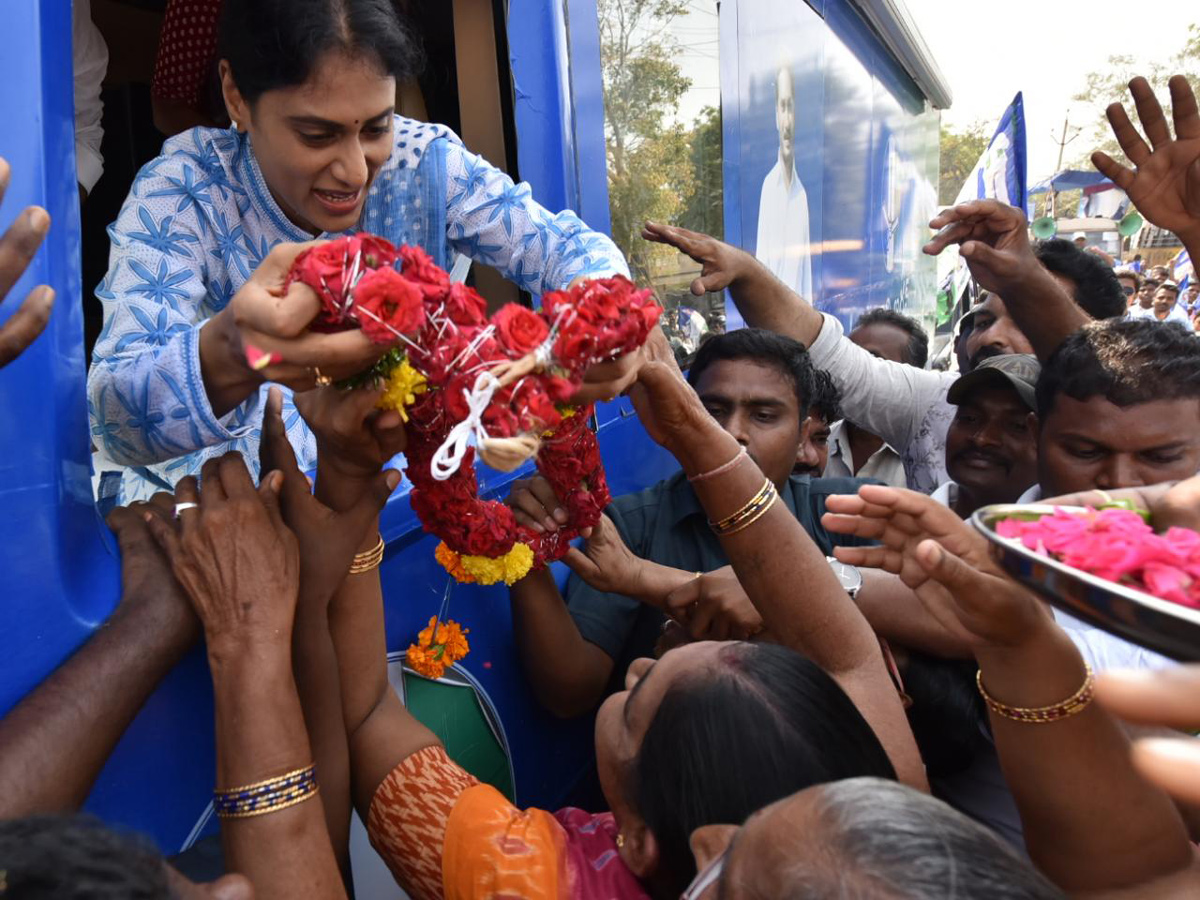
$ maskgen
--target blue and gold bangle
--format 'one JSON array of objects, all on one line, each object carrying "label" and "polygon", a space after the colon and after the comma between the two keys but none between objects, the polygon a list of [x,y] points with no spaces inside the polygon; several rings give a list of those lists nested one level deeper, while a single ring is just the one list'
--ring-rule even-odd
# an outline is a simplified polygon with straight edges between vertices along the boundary
[{"label": "blue and gold bangle", "polygon": [[300,803],[317,794],[318,790],[314,765],[310,765],[279,776],[234,789],[214,791],[214,810],[218,817],[223,819],[244,818],[275,812]]}]

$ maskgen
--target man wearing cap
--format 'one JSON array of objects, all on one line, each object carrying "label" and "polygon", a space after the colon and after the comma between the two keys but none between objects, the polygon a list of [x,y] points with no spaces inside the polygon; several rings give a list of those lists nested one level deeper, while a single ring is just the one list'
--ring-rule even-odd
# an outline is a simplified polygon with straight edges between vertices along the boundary
[{"label": "man wearing cap", "polygon": [[934,492],[933,497],[948,506],[965,519],[981,507],[998,503],[1012,503],[1037,482],[1037,459],[1035,387],[1040,367],[1032,354],[1008,354],[985,359],[971,372],[959,378],[949,390],[947,400],[956,407],[946,437],[946,468],[950,478]]}]

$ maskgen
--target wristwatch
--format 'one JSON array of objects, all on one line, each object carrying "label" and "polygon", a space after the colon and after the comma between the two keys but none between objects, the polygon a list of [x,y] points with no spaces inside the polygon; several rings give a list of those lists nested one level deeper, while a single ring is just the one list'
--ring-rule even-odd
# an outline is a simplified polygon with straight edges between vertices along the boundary
[{"label": "wristwatch", "polygon": [[858,568],[841,562],[833,557],[826,557],[827,561],[835,575],[851,598],[855,597],[863,585],[863,578]]}]

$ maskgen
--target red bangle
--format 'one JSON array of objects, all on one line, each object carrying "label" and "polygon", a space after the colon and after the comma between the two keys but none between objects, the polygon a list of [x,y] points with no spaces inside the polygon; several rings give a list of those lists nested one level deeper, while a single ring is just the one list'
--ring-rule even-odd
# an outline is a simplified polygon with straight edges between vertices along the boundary
[{"label": "red bangle", "polygon": [[1091,702],[1094,696],[1095,679],[1092,668],[1087,664],[1085,681],[1076,693],[1060,703],[1049,706],[1032,708],[1011,707],[998,701],[989,695],[983,685],[981,671],[977,672],[977,687],[989,709],[998,715],[1019,722],[1034,724],[1046,724],[1073,716],[1085,709]]}]

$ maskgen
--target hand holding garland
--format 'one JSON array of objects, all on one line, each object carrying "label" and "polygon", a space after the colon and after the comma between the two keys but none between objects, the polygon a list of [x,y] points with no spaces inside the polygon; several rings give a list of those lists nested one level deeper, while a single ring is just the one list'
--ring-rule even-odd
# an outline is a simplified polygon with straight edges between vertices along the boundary
[{"label": "hand holding garland", "polygon": [[1185,827],[1169,798],[1139,778],[1128,762],[1128,738],[1110,716],[1084,699],[1067,711],[1063,702],[1090,685],[1090,675],[1076,647],[1037,598],[998,569],[972,528],[932,498],[910,491],[880,486],[863,486],[858,495],[832,498],[824,522],[830,530],[879,539],[879,548],[837,548],[836,555],[844,561],[879,565],[899,574],[938,620],[973,647],[986,695],[1003,706],[1019,710],[1054,709],[1046,722],[1019,721],[989,702],[991,725],[1004,772],[1021,814],[1027,846],[1037,866],[1065,890],[1079,892],[1122,888],[1177,872],[1192,861]]}]

